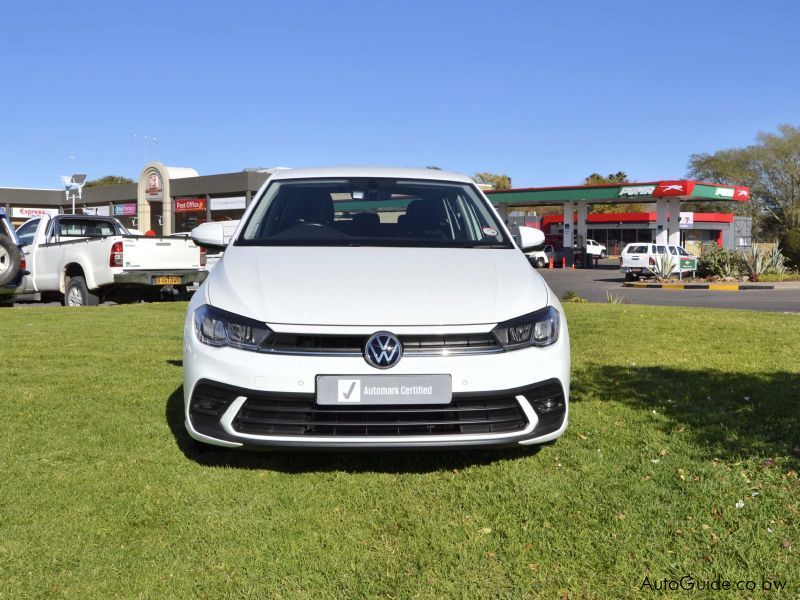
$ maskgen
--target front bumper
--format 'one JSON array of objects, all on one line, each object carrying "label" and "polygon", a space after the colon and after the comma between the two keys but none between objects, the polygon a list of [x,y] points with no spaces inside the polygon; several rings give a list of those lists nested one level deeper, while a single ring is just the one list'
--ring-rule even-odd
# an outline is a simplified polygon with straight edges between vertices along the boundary
[{"label": "front bumper", "polygon": [[229,447],[346,448],[424,448],[505,446],[542,443],[558,438],[567,427],[570,368],[568,332],[564,320],[559,340],[551,346],[480,355],[428,356],[406,356],[393,368],[385,372],[392,375],[451,374],[453,384],[453,401],[443,406],[322,407],[316,404],[316,378],[321,375],[373,375],[382,373],[357,356],[296,356],[250,352],[227,348],[215,348],[197,342],[191,317],[187,319],[184,337],[184,392],[186,428],[192,437],[203,442]]}]

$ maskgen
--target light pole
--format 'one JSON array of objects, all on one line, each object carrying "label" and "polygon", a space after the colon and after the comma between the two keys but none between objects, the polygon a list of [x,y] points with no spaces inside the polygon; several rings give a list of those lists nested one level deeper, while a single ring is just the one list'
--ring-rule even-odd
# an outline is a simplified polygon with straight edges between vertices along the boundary
[{"label": "light pole", "polygon": [[75,214],[75,195],[69,193],[77,190],[79,203],[82,198],[82,189],[85,184],[87,176],[86,174],[74,174],[71,176],[61,176],[61,181],[65,188],[67,202],[69,203],[71,197],[72,207],[72,214]]}]

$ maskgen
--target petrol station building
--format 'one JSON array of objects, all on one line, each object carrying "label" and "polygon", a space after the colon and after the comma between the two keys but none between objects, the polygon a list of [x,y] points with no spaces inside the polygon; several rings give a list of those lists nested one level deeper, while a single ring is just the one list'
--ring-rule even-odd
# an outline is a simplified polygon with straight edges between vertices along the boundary
[{"label": "petrol station building", "polygon": [[[681,212],[681,202],[747,202],[750,196],[749,188],[686,180],[668,180],[652,182],[583,186],[524,188],[486,191],[487,196],[510,225],[528,224],[541,228],[551,243],[562,248],[570,264],[574,252],[584,247],[586,239],[593,239],[605,245],[611,255],[622,250],[625,244],[633,242],[656,242],[662,244],[682,244],[693,252],[693,246],[713,243],[730,249],[749,246],[751,242],[750,220],[727,213]],[[150,162],[144,166],[137,183],[85,188],[75,206],[76,212],[115,216],[128,228],[163,235],[189,231],[204,221],[238,220],[261,186],[278,168],[248,169],[238,172],[201,176],[192,168],[167,166],[159,162]],[[37,189],[0,188],[0,202],[16,226],[35,215],[71,212],[73,199],[62,189]],[[591,214],[592,204],[643,204],[651,204],[655,211]],[[558,214],[540,215],[542,207],[559,207]]]},{"label": "petrol station building", "polygon": [[[561,246],[569,263],[575,251],[584,247],[587,239],[592,239],[606,245],[611,254],[621,251],[625,244],[635,242],[653,242],[661,244],[684,245],[691,251],[709,243],[732,249],[751,245],[751,224],[749,218],[735,216],[731,213],[681,212],[681,203],[746,202],[751,198],[749,188],[688,180],[667,180],[655,182],[513,189],[488,191],[487,196],[510,223],[538,226],[555,245]],[[592,204],[643,204],[652,204],[656,211],[590,214]],[[540,216],[541,207],[560,207],[559,214]]]}]

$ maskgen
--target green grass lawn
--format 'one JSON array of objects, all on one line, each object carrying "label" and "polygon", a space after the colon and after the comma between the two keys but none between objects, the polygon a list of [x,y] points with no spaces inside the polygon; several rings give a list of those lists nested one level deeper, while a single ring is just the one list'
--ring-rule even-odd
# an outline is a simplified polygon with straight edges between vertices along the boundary
[{"label": "green grass lawn", "polygon": [[570,426],[563,439],[537,450],[401,453],[250,453],[194,449],[182,425],[181,343],[184,303],[78,309],[38,308],[0,310],[0,597],[397,597],[541,597],[598,598],[654,596],[639,589],[646,575],[653,582],[690,575],[696,579],[787,580],[783,597],[800,597],[800,317],[792,315],[602,304],[567,305],[573,353],[573,386]]}]

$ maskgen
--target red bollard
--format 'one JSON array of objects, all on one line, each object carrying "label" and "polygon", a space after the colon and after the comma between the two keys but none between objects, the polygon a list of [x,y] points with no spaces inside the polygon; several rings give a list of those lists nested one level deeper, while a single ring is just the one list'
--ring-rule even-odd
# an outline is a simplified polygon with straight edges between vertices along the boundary
[{"label": "red bollard", "polygon": [[564,257],[562,257],[562,269],[566,269],[566,258]]},{"label": "red bollard", "polygon": [[550,257],[549,262],[549,269],[553,269],[554,267],[554,261],[553,257]]}]

